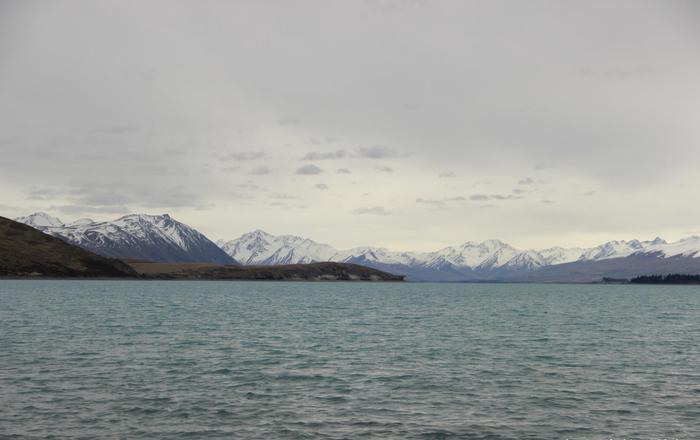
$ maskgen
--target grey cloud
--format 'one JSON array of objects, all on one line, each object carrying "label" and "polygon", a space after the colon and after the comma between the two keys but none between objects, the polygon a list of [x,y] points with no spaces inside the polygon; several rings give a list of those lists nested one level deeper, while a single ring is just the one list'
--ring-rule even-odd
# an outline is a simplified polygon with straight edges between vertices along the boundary
[{"label": "grey cloud", "polygon": [[227,193],[227,197],[230,198],[240,200],[246,200],[253,199],[253,197],[248,194],[245,194],[234,191],[231,191]]},{"label": "grey cloud", "polygon": [[222,166],[221,171],[226,172],[228,173],[237,171],[241,169],[241,167],[239,166],[231,166],[227,167],[223,167]]},{"label": "grey cloud", "polygon": [[297,125],[301,123],[301,120],[295,117],[291,116],[286,116],[284,117],[283,117],[278,120],[278,124],[283,126],[290,125]]},{"label": "grey cloud", "polygon": [[485,194],[474,194],[470,196],[469,199],[473,201],[480,201],[489,200],[489,196]]},{"label": "grey cloud", "polygon": [[76,204],[83,205],[112,206],[130,204],[135,202],[135,198],[122,190],[118,191],[100,186],[96,185],[97,186],[81,186],[73,188],[69,191],[69,197],[75,200]]},{"label": "grey cloud", "polygon": [[324,171],[323,170],[317,166],[312,164],[307,164],[309,165],[304,165],[300,167],[296,170],[295,174],[302,175],[316,175],[320,174]]},{"label": "grey cloud", "polygon": [[283,206],[282,209],[289,210],[303,210],[310,209],[310,206],[308,205],[291,205],[293,206],[286,205],[288,206]]},{"label": "grey cloud", "polygon": [[140,197],[137,203],[141,206],[149,208],[182,208],[187,207],[197,209],[204,209],[212,206],[204,202],[200,194],[183,186],[176,186],[167,188],[157,188],[141,189]]},{"label": "grey cloud", "polygon": [[443,206],[444,202],[440,200],[432,199],[417,198],[416,201],[417,203],[435,206]]},{"label": "grey cloud", "polygon": [[314,185],[314,188],[321,190],[328,190],[329,188],[326,184],[320,183]]},{"label": "grey cloud", "polygon": [[267,166],[258,166],[252,170],[250,174],[255,175],[267,175],[271,173],[272,169]]},{"label": "grey cloud", "polygon": [[123,125],[116,125],[99,128],[93,131],[98,134],[115,135],[126,135],[137,134],[141,132],[141,130],[139,127],[132,125],[127,124]]},{"label": "grey cloud", "polygon": [[259,186],[251,182],[247,182],[245,183],[237,184],[236,186],[237,188],[255,190],[259,190],[260,188]]},{"label": "grey cloud", "polygon": [[585,197],[586,196],[593,196],[596,192],[597,191],[591,190],[584,192]]},{"label": "grey cloud", "polygon": [[521,195],[527,193],[527,191],[520,188],[515,188],[511,191],[515,194]]},{"label": "grey cloud", "polygon": [[26,206],[21,207],[17,206],[9,205],[0,203],[0,212],[1,210],[3,216],[7,217],[11,217],[7,214],[10,212],[21,212],[26,213],[22,215],[24,215],[28,214],[32,211],[27,209],[29,208]]},{"label": "grey cloud", "polygon": [[377,206],[372,206],[374,207],[359,208],[353,211],[353,214],[360,215],[389,215],[392,213],[383,207]]},{"label": "grey cloud", "polygon": [[528,177],[518,181],[518,184],[521,185],[530,185],[535,183],[535,182],[532,178]]},{"label": "grey cloud", "polygon": [[55,189],[51,188],[44,188],[32,187],[28,192],[27,199],[32,200],[50,200],[55,198],[61,195],[61,192]]},{"label": "grey cloud", "polygon": [[140,75],[140,76],[142,80],[149,83],[155,81],[157,77],[157,73],[156,69],[152,68],[147,68],[143,70],[142,71]]},{"label": "grey cloud", "polygon": [[269,196],[271,199],[288,200],[293,200],[300,199],[300,197],[295,195],[285,194],[273,194]]},{"label": "grey cloud", "polygon": [[249,151],[233,152],[226,155],[221,158],[223,160],[227,160],[239,162],[246,162],[261,159],[266,157],[266,154],[264,150],[260,150],[258,151]]},{"label": "grey cloud", "polygon": [[450,201],[466,201],[466,198],[462,196],[456,196],[454,197],[446,198],[443,200]]},{"label": "grey cloud", "polygon": [[367,0],[366,3],[373,11],[383,14],[399,14],[410,9],[420,7],[426,7],[428,4],[426,0]]},{"label": "grey cloud", "polygon": [[[697,7],[693,2],[606,2],[604,14],[595,2],[558,2],[544,11],[528,2],[425,2],[425,7],[408,6],[389,18],[371,12],[376,3],[311,0],[306,8],[286,2],[213,2],[180,8],[157,0],[142,2],[116,2],[107,9],[93,2],[62,2],[60,7],[39,7],[26,0],[0,10],[0,59],[8,61],[0,71],[0,200],[11,206],[24,202],[44,209],[51,205],[131,207],[171,203],[181,207],[185,221],[190,207],[220,206],[203,227],[224,230],[231,214],[228,192],[257,165],[267,165],[276,171],[254,180],[276,192],[288,192],[312,200],[315,182],[323,180],[347,203],[347,211],[404,196],[415,209],[416,196],[483,195],[485,201],[470,201],[470,208],[483,204],[509,205],[509,216],[479,215],[445,221],[444,228],[422,228],[429,216],[421,209],[406,215],[388,231],[386,225],[361,231],[338,219],[345,243],[376,241],[403,247],[453,238],[465,229],[506,239],[519,229],[530,232],[522,241],[590,240],[632,227],[640,233],[673,235],[695,227],[700,211],[691,203],[700,182],[696,167],[700,159],[700,104]],[[316,198],[304,227],[323,231],[326,211],[334,208],[337,198]],[[252,200],[246,219],[262,218],[273,228],[289,219],[268,217],[264,209],[270,198]],[[358,177],[375,173],[374,164],[396,167],[396,174],[372,176],[393,181],[378,200],[375,181]],[[308,151],[335,151],[343,148],[347,157],[337,162],[298,162]],[[517,187],[528,190],[528,203],[489,200],[492,193],[511,193]],[[293,175],[298,165],[324,164],[324,178]],[[457,176],[443,194],[436,190],[438,173],[454,171]],[[561,207],[554,216],[539,200],[549,196]],[[534,193],[542,177],[559,193]],[[358,183],[335,174],[339,167],[351,167]],[[148,32],[156,22],[169,29],[166,39]],[[648,199],[664,200],[665,210],[648,210]],[[70,188],[103,184],[98,190],[72,193]],[[525,187],[515,184],[528,176],[536,182]],[[305,32],[287,32],[303,21]],[[469,187],[485,178],[494,185]],[[61,194],[50,194],[42,188],[56,188]],[[668,217],[667,212],[683,212],[688,215]]]},{"label": "grey cloud", "polygon": [[212,205],[205,203],[203,196],[204,192],[182,185],[175,185],[159,184],[154,181],[148,185],[144,185],[137,181],[122,181],[118,182],[106,182],[87,184],[72,184],[56,198],[63,198],[69,202],[62,204],[64,210],[73,210],[77,212],[80,208],[89,213],[88,207],[93,206],[99,212],[107,212],[112,209],[116,212],[121,212],[124,206],[152,208],[187,208],[202,209]]},{"label": "grey cloud", "polygon": [[337,175],[338,174],[351,174],[351,171],[349,169],[345,168],[340,168],[336,170]]},{"label": "grey cloud", "polygon": [[608,69],[597,69],[585,67],[578,70],[578,73],[584,76],[608,79],[626,79],[634,77],[646,76],[653,72],[649,66],[641,65],[628,68]]},{"label": "grey cloud", "polygon": [[98,206],[90,205],[86,206],[82,205],[59,205],[57,206],[52,206],[47,210],[55,210],[69,215],[92,214],[125,214],[130,212],[129,208],[123,205],[113,206]]},{"label": "grey cloud", "polygon": [[386,166],[378,166],[374,168],[376,169],[375,170],[386,173],[393,173],[394,171],[394,169],[390,167]]},{"label": "grey cloud", "polygon": [[509,194],[505,195],[501,194],[494,194],[489,197],[494,200],[513,200],[522,199],[523,197],[524,196]]},{"label": "grey cloud", "polygon": [[554,165],[547,163],[537,163],[533,168],[534,171],[539,171],[552,170],[556,168]]},{"label": "grey cloud", "polygon": [[361,147],[354,151],[354,157],[373,159],[382,159],[391,158],[402,157],[398,150],[384,145],[375,145],[367,147]]},{"label": "grey cloud", "polygon": [[400,109],[405,111],[409,111],[418,109],[422,106],[419,103],[415,102],[407,102],[399,106]]},{"label": "grey cloud", "polygon": [[456,176],[457,175],[453,172],[442,172],[438,174],[438,178],[455,178]]},{"label": "grey cloud", "polygon": [[541,203],[546,204],[553,204],[556,202],[547,199],[543,199],[542,201],[541,199]]},{"label": "grey cloud", "polygon": [[302,161],[330,160],[337,159],[341,159],[346,157],[347,153],[344,149],[331,152],[319,152],[315,151],[307,153],[304,157],[301,158]]}]

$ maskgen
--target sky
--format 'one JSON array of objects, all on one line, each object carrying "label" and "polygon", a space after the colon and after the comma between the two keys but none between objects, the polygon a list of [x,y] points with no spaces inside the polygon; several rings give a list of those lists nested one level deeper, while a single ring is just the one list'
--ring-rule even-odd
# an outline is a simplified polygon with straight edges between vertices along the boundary
[{"label": "sky", "polygon": [[700,6],[694,1],[363,1],[53,1],[1,0],[0,5],[0,216],[14,217],[42,210],[69,222],[82,216],[104,221],[129,213],[169,214],[214,239],[232,239],[254,229],[305,236],[341,248],[370,244],[396,250],[427,251],[472,240],[500,239],[517,247],[593,246],[607,240],[663,237],[671,241],[700,231]]}]

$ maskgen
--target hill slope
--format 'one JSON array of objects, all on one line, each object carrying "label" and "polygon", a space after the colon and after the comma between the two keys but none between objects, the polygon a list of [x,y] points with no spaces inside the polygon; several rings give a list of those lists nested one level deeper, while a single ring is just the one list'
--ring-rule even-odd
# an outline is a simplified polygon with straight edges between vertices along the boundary
[{"label": "hill slope", "polygon": [[65,242],[24,224],[5,218],[0,216],[0,276],[88,277],[137,277],[136,271],[121,261],[100,256]]}]

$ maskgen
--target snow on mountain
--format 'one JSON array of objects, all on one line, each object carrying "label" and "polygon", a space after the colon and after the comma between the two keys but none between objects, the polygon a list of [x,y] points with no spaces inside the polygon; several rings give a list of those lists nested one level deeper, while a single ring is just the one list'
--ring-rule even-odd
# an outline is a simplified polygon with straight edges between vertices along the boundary
[{"label": "snow on mountain", "polygon": [[164,262],[196,262],[229,264],[236,263],[232,258],[202,234],[190,227],[171,218],[168,214],[160,215],[149,215],[133,214],[124,216],[112,221],[96,222],[89,219],[81,219],[65,225],[56,219],[45,217],[39,213],[16,219],[52,235],[101,255],[117,258]]},{"label": "snow on mountain", "polygon": [[95,223],[93,219],[87,218],[81,218],[66,224],[66,226],[73,227],[86,226]]},{"label": "snow on mountain", "polygon": [[700,237],[694,235],[670,244],[660,238],[649,241],[611,241],[592,248],[567,248],[555,247],[539,250],[520,250],[498,240],[488,240],[481,242],[468,241],[458,246],[450,246],[431,252],[396,252],[384,248],[368,246],[343,250],[296,235],[273,235],[261,230],[249,232],[234,240],[213,243],[197,231],[173,219],[168,215],[127,215],[112,221],[98,222],[85,218],[65,224],[60,220],[44,213],[36,213],[16,220],[100,254],[120,258],[173,262],[209,262],[230,264],[237,261],[243,264],[275,265],[333,261],[359,264],[408,275],[412,279],[435,280],[494,279],[532,272],[557,265],[603,261],[635,256],[647,258],[666,258],[677,257],[700,258]]},{"label": "snow on mountain", "polygon": [[509,245],[498,240],[487,240],[480,243],[470,241],[456,247],[450,246],[429,254],[427,259],[424,261],[425,266],[440,269],[446,267],[457,267],[478,268],[481,270],[487,270],[503,266],[509,261],[517,255],[519,251]]},{"label": "snow on mountain", "polygon": [[504,267],[515,270],[533,270],[547,265],[547,261],[539,252],[531,250],[520,252],[503,264],[496,267]]},{"label": "snow on mountain", "polygon": [[599,246],[587,250],[581,255],[580,260],[599,260],[627,256],[639,251],[642,250],[642,243],[637,240],[626,241],[622,240],[623,241],[610,241]]},{"label": "snow on mountain", "polygon": [[673,243],[667,243],[663,240],[659,238],[647,243],[650,243],[643,248],[643,253],[652,254],[667,258],[677,256],[683,256],[696,258],[700,257],[700,236],[690,236]]},{"label": "snow on mountain", "polygon": [[406,252],[394,252],[384,248],[374,247],[368,247],[358,247],[346,250],[338,251],[332,257],[333,261],[354,263],[359,264],[363,262],[370,263],[379,263],[393,265],[409,265],[416,264],[421,261],[423,254]]},{"label": "snow on mountain", "polygon": [[432,252],[397,252],[382,248],[368,246],[342,250],[304,238],[290,235],[276,236],[257,229],[228,242],[220,241],[219,245],[231,256],[244,264],[259,264],[266,265],[304,263],[318,261],[334,261],[360,264],[409,275],[412,279],[438,280],[455,279],[498,279],[503,276],[529,272],[549,266],[580,261],[598,261],[624,257],[637,254],[652,254],[664,257],[679,255],[700,257],[700,237],[692,237],[670,244],[659,238],[651,241],[611,241],[590,249],[554,247],[540,250],[520,250],[498,240],[488,240],[481,242],[468,241],[458,246],[451,246]]},{"label": "snow on mountain", "polygon": [[325,261],[329,261],[337,251],[329,245],[322,244],[301,237],[290,235],[275,236],[261,230],[256,230],[228,242],[218,241],[219,246],[230,256],[243,264],[259,264],[263,265],[286,264],[298,264]]},{"label": "snow on mountain", "polygon": [[45,227],[58,227],[63,226],[63,222],[61,222],[58,218],[54,217],[42,212],[38,212],[27,216],[16,218],[15,221],[19,222],[38,229]]},{"label": "snow on mountain", "polygon": [[219,245],[233,258],[244,264],[260,264],[267,265],[301,263],[317,261],[333,261],[368,265],[384,269],[388,267],[410,269],[419,269],[424,273],[428,271],[446,271],[452,274],[467,270],[486,272],[505,267],[513,270],[532,269],[546,264],[546,259],[534,251],[521,252],[509,245],[497,240],[488,240],[480,243],[468,242],[456,247],[449,247],[430,253],[404,252],[396,252],[376,247],[360,247],[344,250],[337,250],[328,245],[318,243],[308,239],[289,235],[275,236],[260,230],[256,230],[231,241],[219,241]]},{"label": "snow on mountain", "polygon": [[544,265],[552,265],[566,263],[575,261],[579,259],[585,251],[585,249],[576,247],[572,248],[553,247],[537,251],[544,258]]}]

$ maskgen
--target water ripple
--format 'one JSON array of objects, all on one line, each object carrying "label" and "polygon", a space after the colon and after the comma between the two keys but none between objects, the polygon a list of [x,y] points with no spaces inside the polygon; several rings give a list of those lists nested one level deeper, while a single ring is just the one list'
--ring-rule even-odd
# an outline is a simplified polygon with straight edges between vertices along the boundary
[{"label": "water ripple", "polygon": [[0,280],[0,438],[98,438],[393,439],[700,439],[700,343],[700,289],[696,287],[631,286],[182,282],[19,281]]}]

